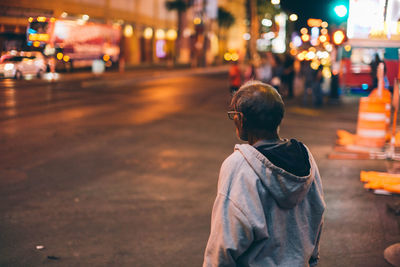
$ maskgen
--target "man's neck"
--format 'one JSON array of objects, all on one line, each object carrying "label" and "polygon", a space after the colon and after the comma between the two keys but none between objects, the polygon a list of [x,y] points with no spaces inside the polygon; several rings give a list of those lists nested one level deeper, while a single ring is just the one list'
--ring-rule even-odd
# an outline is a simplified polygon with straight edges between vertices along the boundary
[{"label": "man's neck", "polygon": [[264,137],[256,137],[255,135],[249,134],[248,137],[248,142],[250,145],[254,145],[257,142],[263,140],[280,140],[278,133],[268,133],[264,135],[262,136]]}]

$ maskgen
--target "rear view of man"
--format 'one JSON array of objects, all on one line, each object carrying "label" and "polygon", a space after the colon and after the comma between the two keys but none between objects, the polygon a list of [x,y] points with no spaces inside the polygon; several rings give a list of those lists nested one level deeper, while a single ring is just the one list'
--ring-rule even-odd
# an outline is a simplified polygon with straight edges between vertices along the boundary
[{"label": "rear view of man", "polygon": [[232,111],[228,112],[228,116],[235,122],[237,136],[249,144],[235,145],[235,150],[223,163],[220,172],[217,195],[212,212],[211,231],[205,252],[203,266],[286,266],[290,267],[305,266],[316,266],[318,259],[318,250],[325,206],[321,181],[318,168],[309,150],[302,143],[295,140],[280,139],[278,129],[284,114],[284,105],[281,97],[277,91],[269,85],[259,82],[249,82],[242,86],[234,95],[231,104]]}]

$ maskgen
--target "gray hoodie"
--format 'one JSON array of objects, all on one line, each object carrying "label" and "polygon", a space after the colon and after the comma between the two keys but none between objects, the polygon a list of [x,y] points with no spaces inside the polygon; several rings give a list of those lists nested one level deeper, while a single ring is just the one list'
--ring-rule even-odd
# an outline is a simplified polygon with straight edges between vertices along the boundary
[{"label": "gray hoodie", "polygon": [[286,266],[291,267],[316,265],[318,260],[319,239],[323,221],[323,214],[325,206],[321,181],[317,165],[308,149],[308,156],[311,168],[308,176],[300,177],[290,173],[272,164],[267,158],[251,145],[243,144],[235,146],[235,151],[224,162],[221,167],[218,185],[218,192],[212,212],[211,231],[205,252],[203,266]]}]

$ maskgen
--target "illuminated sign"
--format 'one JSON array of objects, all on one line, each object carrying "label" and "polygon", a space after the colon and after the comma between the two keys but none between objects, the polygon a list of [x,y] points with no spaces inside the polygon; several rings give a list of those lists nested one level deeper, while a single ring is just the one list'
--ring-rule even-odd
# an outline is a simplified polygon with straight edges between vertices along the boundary
[{"label": "illuminated sign", "polygon": [[349,16],[347,24],[347,34],[349,38],[374,39],[400,39],[400,26],[398,22],[400,18],[400,0],[350,0],[349,7]]},{"label": "illuminated sign", "polygon": [[218,1],[216,0],[208,0],[206,3],[206,7],[207,17],[211,19],[216,19],[218,16]]},{"label": "illuminated sign", "polygon": [[103,42],[112,43],[110,44],[118,43],[120,38],[120,27],[118,30],[111,26],[91,23],[87,23],[84,25],[80,25],[75,21],[66,21],[59,20],[55,22],[54,35],[53,37],[56,43],[66,45],[91,44],[102,44]]},{"label": "illuminated sign", "polygon": [[321,25],[323,21],[320,19],[311,19],[313,18],[307,20],[307,25],[310,27],[321,27]]},{"label": "illuminated sign", "polygon": [[389,0],[387,4],[386,22],[388,33],[388,38],[389,38],[394,34],[400,35],[400,22],[399,24],[400,16],[400,0]]},{"label": "illuminated sign", "polygon": [[275,21],[276,23],[279,27],[278,36],[274,39],[272,41],[272,52],[277,53],[284,53],[286,50],[286,25],[287,15],[283,13],[279,14],[275,16]]},{"label": "illuminated sign", "polygon": [[48,19],[45,17],[37,17],[37,21],[40,22],[44,22]]},{"label": "illuminated sign", "polygon": [[384,16],[385,0],[350,0],[349,7],[349,14],[347,32],[349,38],[368,38],[371,30],[376,29],[384,29]]},{"label": "illuminated sign", "polygon": [[158,58],[162,58],[166,57],[167,53],[166,55],[166,41],[164,40],[157,40],[156,43],[156,55]]},{"label": "illuminated sign", "polygon": [[48,42],[49,40],[49,35],[47,34],[29,34],[28,38],[30,42],[31,41]]}]

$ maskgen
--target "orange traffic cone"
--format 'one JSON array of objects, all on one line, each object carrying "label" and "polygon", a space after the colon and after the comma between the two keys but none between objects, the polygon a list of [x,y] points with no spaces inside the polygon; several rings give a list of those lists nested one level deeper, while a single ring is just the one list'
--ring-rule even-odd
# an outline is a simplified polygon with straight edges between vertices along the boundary
[{"label": "orange traffic cone", "polygon": [[361,146],[377,148],[381,148],[385,145],[390,123],[391,105],[391,96],[390,92],[384,89],[384,66],[382,62],[378,68],[378,88],[376,89],[367,97],[360,98],[359,113],[358,115],[356,144]]}]

